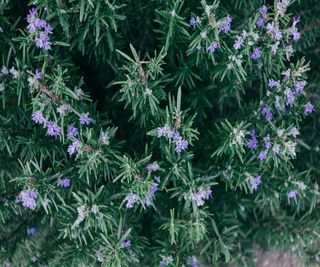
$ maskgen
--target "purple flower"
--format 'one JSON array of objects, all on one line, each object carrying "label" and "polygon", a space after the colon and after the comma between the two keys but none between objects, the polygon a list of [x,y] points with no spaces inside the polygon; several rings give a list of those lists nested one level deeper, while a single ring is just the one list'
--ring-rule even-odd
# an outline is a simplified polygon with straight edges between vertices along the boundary
[{"label": "purple flower", "polygon": [[247,142],[247,147],[252,150],[256,149],[258,145],[258,140],[257,142],[256,134],[254,129],[251,129],[250,132],[251,140],[250,138],[248,144]]},{"label": "purple flower", "polygon": [[223,20],[218,21],[217,26],[219,32],[221,32],[221,31],[225,33],[228,33],[231,29],[231,25],[232,19],[229,15]]},{"label": "purple flower", "polygon": [[172,256],[168,256],[166,257],[162,257],[161,262],[160,260],[160,265],[165,266],[169,265],[172,261],[173,263],[173,258]]},{"label": "purple flower", "polygon": [[259,18],[256,23],[256,24],[260,29],[262,27],[264,23],[264,19],[263,18]]},{"label": "purple flower", "polygon": [[251,183],[251,187],[253,191],[257,190],[258,187],[261,183],[261,176],[257,176],[253,178],[252,176]]},{"label": "purple flower", "polygon": [[82,113],[80,117],[79,121],[80,119],[80,124],[83,125],[90,125],[88,124],[92,123],[92,119],[89,117],[89,113],[83,113],[83,115]]},{"label": "purple flower", "polygon": [[36,201],[38,197],[38,192],[34,189],[29,189],[21,191],[19,195],[19,199],[22,201],[22,205],[26,208],[33,209],[31,210],[35,209],[36,205]]},{"label": "purple flower", "polygon": [[35,79],[37,79],[37,80],[42,78],[43,76],[43,74],[40,70],[39,72],[37,68],[35,74]]},{"label": "purple flower", "polygon": [[278,96],[276,96],[275,105],[276,108],[280,111],[284,111],[285,109],[284,104],[283,106],[280,102],[281,98]]},{"label": "purple flower", "polygon": [[78,135],[78,129],[72,124],[73,125],[69,125],[68,128],[67,133],[67,137],[71,138],[72,137],[76,137],[74,136]]},{"label": "purple flower", "polygon": [[280,151],[280,145],[278,144],[274,144],[273,148],[272,149],[274,155],[279,155]]},{"label": "purple flower", "polygon": [[150,206],[152,203],[152,199],[155,195],[155,194],[158,190],[158,186],[157,184],[153,184],[150,188],[149,191],[144,200],[144,202],[146,206]]},{"label": "purple flower", "polygon": [[279,88],[280,86],[280,85],[279,81],[277,81],[273,79],[269,79],[268,84],[269,87],[271,88],[276,87],[274,88]]},{"label": "purple flower", "polygon": [[31,227],[29,228],[28,226],[27,230],[27,234],[30,236],[32,236],[36,234],[37,233],[37,229],[35,227]]},{"label": "purple flower", "polygon": [[268,150],[263,150],[265,151],[261,151],[258,156],[257,158],[261,161],[265,160],[267,157]]},{"label": "purple flower", "polygon": [[123,242],[122,241],[121,247],[123,248],[127,248],[131,247],[131,240],[127,240]]},{"label": "purple flower", "polygon": [[210,187],[204,187],[206,188],[202,188],[196,193],[192,193],[191,198],[195,201],[197,206],[201,206],[203,205],[205,200],[210,199],[208,198],[212,197],[212,189],[211,191]]},{"label": "purple flower", "polygon": [[196,26],[197,22],[197,21],[195,17],[191,17],[189,23],[190,27],[194,28]]},{"label": "purple flower", "polygon": [[294,83],[294,86],[296,93],[299,93],[303,90],[307,83],[306,81],[298,81]]},{"label": "purple flower", "polygon": [[265,5],[264,5],[259,8],[259,12],[261,16],[261,17],[265,19],[266,18],[268,14],[267,15],[268,9]]},{"label": "purple flower", "polygon": [[66,178],[64,179],[59,179],[58,182],[58,186],[61,187],[66,188],[70,186],[70,179]]},{"label": "purple flower", "polygon": [[296,199],[298,194],[298,191],[296,190],[292,190],[288,193],[288,197],[292,199]]},{"label": "purple flower", "polygon": [[261,114],[269,121],[271,121],[273,117],[269,106],[267,105],[265,105],[262,109]]},{"label": "purple flower", "polygon": [[159,170],[160,168],[159,164],[155,161],[156,162],[154,162],[150,164],[148,164],[147,169],[147,170],[149,173]]},{"label": "purple flower", "polygon": [[268,136],[263,138],[264,142],[264,145],[267,150],[271,148],[272,146],[272,145],[270,141],[270,137]]},{"label": "purple flower", "polygon": [[290,30],[292,37],[293,35],[293,39],[295,42],[299,40],[301,36],[301,33],[296,29],[298,28],[293,28],[292,30],[291,28],[291,32]]},{"label": "purple flower", "polygon": [[267,26],[268,34],[270,34],[272,38],[273,38],[278,41],[282,38],[282,32],[280,31],[278,26],[273,24],[274,23],[268,23]]},{"label": "purple flower", "polygon": [[139,196],[135,194],[132,193],[126,197],[127,204],[126,202],[126,208],[130,209],[131,208],[135,205],[134,204],[138,202],[139,200]]},{"label": "purple flower", "polygon": [[38,33],[40,34],[35,38],[36,46],[40,48],[44,48],[46,51],[51,49],[51,42],[49,40],[48,34],[44,32],[40,32],[42,33]]},{"label": "purple flower", "polygon": [[292,27],[295,27],[300,21],[300,17],[294,17],[293,19],[293,23]]},{"label": "purple flower", "polygon": [[256,149],[258,145],[258,142],[256,138],[254,137],[255,138],[251,138],[247,144],[248,148],[250,148],[252,150]]},{"label": "purple flower", "polygon": [[237,38],[233,46],[234,49],[238,50],[242,48],[243,47],[244,39],[242,36],[237,36]]},{"label": "purple flower", "polygon": [[314,107],[309,101],[305,106],[304,112],[305,114],[309,114],[313,112],[314,108]]},{"label": "purple flower", "polygon": [[286,89],[285,93],[286,95],[287,100],[286,105],[287,106],[292,106],[292,105],[295,100],[296,93],[290,89]]},{"label": "purple flower", "polygon": [[184,150],[187,149],[188,145],[188,141],[184,139],[182,139],[182,138],[178,132],[177,132],[173,138],[173,143],[175,143],[176,147],[175,149],[176,153],[179,153]]},{"label": "purple flower", "polygon": [[27,28],[29,32],[30,33],[35,35],[35,39],[36,47],[43,48],[47,51],[51,49],[51,43],[49,40],[49,34],[51,34],[53,29],[51,25],[44,20],[42,19],[37,18],[37,10],[34,8],[29,11],[27,18],[28,25]]},{"label": "purple flower", "polygon": [[77,152],[81,147],[81,142],[77,140],[75,141],[70,145],[68,147],[67,152],[68,152],[70,156]]},{"label": "purple flower", "polygon": [[214,42],[208,46],[207,50],[209,53],[213,53],[214,52],[218,49],[220,48],[220,44],[216,42]]},{"label": "purple flower", "polygon": [[289,132],[289,134],[293,136],[295,138],[300,134],[298,129],[296,127],[292,127]]},{"label": "purple flower", "polygon": [[199,266],[199,262],[197,258],[194,256],[192,256],[188,258],[188,265],[193,267],[197,267]]},{"label": "purple flower", "polygon": [[57,137],[60,136],[62,130],[61,127],[60,127],[53,121],[50,120],[46,122],[47,132],[49,136]]},{"label": "purple flower", "polygon": [[151,186],[149,193],[149,195],[153,197],[158,190],[158,186],[159,185],[155,184]]},{"label": "purple flower", "polygon": [[251,53],[251,58],[254,60],[256,60],[260,58],[262,54],[262,52],[260,48],[255,48],[252,54]]},{"label": "purple flower", "polygon": [[45,118],[44,118],[42,113],[39,111],[37,111],[33,113],[32,116],[32,120],[39,124],[42,124],[46,122]]}]

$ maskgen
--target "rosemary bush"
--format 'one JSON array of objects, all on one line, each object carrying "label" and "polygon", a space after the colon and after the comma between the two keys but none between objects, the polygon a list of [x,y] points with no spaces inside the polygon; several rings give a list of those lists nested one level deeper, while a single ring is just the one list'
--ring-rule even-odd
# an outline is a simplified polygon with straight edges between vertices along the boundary
[{"label": "rosemary bush", "polygon": [[292,252],[307,263],[320,261],[319,137],[320,133],[318,110],[320,105],[318,89],[320,83],[319,66],[319,4],[317,0],[294,1],[286,0],[265,1],[253,0],[206,1],[158,0],[0,0],[0,260],[4,266],[110,266],[114,267],[137,266],[219,266],[231,262],[243,265],[254,265],[254,249],[257,244],[264,249],[278,249]]}]

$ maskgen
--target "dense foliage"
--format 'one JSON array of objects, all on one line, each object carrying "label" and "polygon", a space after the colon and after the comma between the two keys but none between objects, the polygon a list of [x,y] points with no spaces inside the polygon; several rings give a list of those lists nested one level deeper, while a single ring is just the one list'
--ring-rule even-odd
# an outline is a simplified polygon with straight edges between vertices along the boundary
[{"label": "dense foliage", "polygon": [[320,5],[317,0],[294,1],[286,0],[264,1],[257,0],[201,1],[162,0],[44,0],[0,0],[0,261],[5,266],[220,266],[225,263],[252,264],[254,247],[291,251],[307,263],[320,261],[320,210],[319,173],[320,134],[319,119],[320,95],[317,90],[320,83],[319,67]]}]

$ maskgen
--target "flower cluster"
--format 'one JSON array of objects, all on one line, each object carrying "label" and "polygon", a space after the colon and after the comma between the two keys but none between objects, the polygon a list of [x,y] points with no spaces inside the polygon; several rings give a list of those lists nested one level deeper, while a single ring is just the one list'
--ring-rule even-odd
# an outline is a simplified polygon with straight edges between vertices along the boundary
[{"label": "flower cluster", "polygon": [[39,193],[34,189],[29,189],[21,191],[18,197],[18,200],[21,201],[22,201],[22,205],[26,208],[33,209],[31,210],[35,209],[36,205],[36,201],[38,197]]},{"label": "flower cluster", "polygon": [[132,193],[126,197],[125,201],[127,202],[126,204],[126,208],[129,209],[133,207],[140,199],[138,195],[133,193]]},{"label": "flower cluster", "polygon": [[37,232],[37,229],[35,227],[31,227],[29,228],[28,226],[27,230],[27,234],[30,236],[34,236]]},{"label": "flower cluster", "polygon": [[122,242],[121,247],[124,248],[130,248],[131,246],[131,240],[124,240],[126,241]]},{"label": "flower cluster", "polygon": [[[143,199],[143,203],[148,207],[152,205],[155,194],[158,190],[158,184],[156,183],[154,184],[152,184],[149,189],[147,194],[145,195]],[[126,208],[129,209],[133,207],[134,205],[140,201],[141,201],[141,199],[137,194],[131,193],[125,198],[126,204]]]},{"label": "flower cluster", "polygon": [[221,32],[227,33],[231,30],[231,26],[232,18],[228,15],[225,19],[221,20],[218,21],[217,24],[218,31]]},{"label": "flower cluster", "polygon": [[147,165],[147,171],[150,173],[154,172],[160,169],[160,166],[159,165],[156,161],[152,163]]},{"label": "flower cluster", "polygon": [[175,148],[176,153],[180,153],[188,147],[188,141],[184,139],[181,137],[179,132],[171,130],[168,126],[163,126],[165,127],[158,127],[157,130],[157,134],[158,138],[162,137],[162,136],[172,140],[176,147]]},{"label": "flower cluster", "polygon": [[51,49],[51,43],[49,38],[49,34],[52,34],[52,30],[53,30],[52,26],[47,22],[45,20],[41,19],[38,18],[38,13],[36,8],[32,8],[29,12],[27,19],[28,24],[27,28],[30,34],[35,38],[35,42],[37,47],[42,48],[47,51]]},{"label": "flower cluster", "polygon": [[199,262],[197,258],[194,256],[192,256],[188,258],[188,265],[193,267],[197,267],[199,266]]},{"label": "flower cluster", "polygon": [[36,70],[35,74],[33,76],[29,76],[28,79],[29,88],[32,93],[32,91],[33,89],[38,87],[39,83],[39,81],[37,81],[43,77],[43,73],[40,71]]},{"label": "flower cluster", "polygon": [[204,187],[206,188],[201,188],[196,192],[191,193],[191,199],[195,202],[197,206],[201,206],[204,205],[205,200],[210,199],[208,198],[212,197],[212,192],[210,188],[211,187]]},{"label": "flower cluster", "polygon": [[250,181],[252,190],[254,191],[258,189],[258,187],[261,183],[261,176],[257,176],[255,177],[251,177]]},{"label": "flower cluster", "polygon": [[170,256],[166,256],[161,258],[160,265],[164,266],[168,266],[169,264],[173,262],[173,258],[170,254]]},{"label": "flower cluster", "polygon": [[66,188],[70,186],[70,179],[66,178],[64,179],[59,179],[58,182],[58,186],[64,188]]},{"label": "flower cluster", "polygon": [[267,18],[268,14],[268,10],[266,6],[264,5],[261,7],[260,7],[258,11],[259,11],[259,17],[256,23],[256,25],[260,28],[264,25],[265,21]]}]

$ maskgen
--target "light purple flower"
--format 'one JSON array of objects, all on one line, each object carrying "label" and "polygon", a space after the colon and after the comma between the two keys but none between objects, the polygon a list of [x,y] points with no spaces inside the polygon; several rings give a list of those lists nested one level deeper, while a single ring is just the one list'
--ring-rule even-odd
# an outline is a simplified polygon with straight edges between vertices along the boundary
[{"label": "light purple flower", "polygon": [[292,28],[290,32],[293,37],[293,39],[295,42],[299,40],[301,36],[301,34],[298,30],[297,28]]},{"label": "light purple flower", "polygon": [[264,19],[263,18],[259,18],[256,23],[256,24],[260,29],[262,27],[264,23]]},{"label": "light purple flower", "polygon": [[60,127],[53,121],[50,120],[46,122],[47,132],[49,136],[57,137],[60,136],[62,130],[61,127]]},{"label": "light purple flower", "polygon": [[261,16],[261,17],[265,19],[266,18],[268,14],[267,15],[268,9],[265,5],[264,5],[259,8],[259,12]]},{"label": "light purple flower", "polygon": [[151,186],[149,193],[149,195],[153,197],[158,190],[158,186],[159,185],[155,184]]},{"label": "light purple flower", "polygon": [[265,160],[267,157],[267,155],[268,151],[266,150],[264,150],[260,152],[257,158],[261,161]]},{"label": "light purple flower", "polygon": [[70,145],[68,147],[67,152],[68,152],[70,156],[77,152],[81,147],[81,142],[77,140],[75,141]]},{"label": "light purple flower", "polygon": [[296,190],[292,190],[288,193],[288,197],[292,199],[296,199],[298,194],[298,191]]},{"label": "light purple flower", "polygon": [[280,111],[284,111],[285,110],[285,106],[280,103],[281,98],[278,96],[276,96],[275,105],[276,108]]},{"label": "light purple flower", "polygon": [[126,197],[127,204],[126,202],[126,208],[130,209],[131,208],[135,205],[134,204],[138,202],[139,200],[139,196],[135,194],[132,193]]},{"label": "light purple flower", "polygon": [[258,47],[257,49],[256,47],[251,55],[251,58],[254,60],[256,60],[260,58],[262,54],[261,48]]},{"label": "light purple flower", "polygon": [[89,113],[85,113],[81,114],[79,121],[80,119],[80,124],[83,125],[88,125],[92,123],[92,119],[89,117]]},{"label": "light purple flower", "polygon": [[72,138],[70,137],[74,137],[78,135],[78,129],[72,124],[73,125],[69,125],[68,128],[67,133],[67,137]]},{"label": "light purple flower", "polygon": [[127,241],[122,242],[121,246],[122,248],[126,248],[126,249],[130,247],[131,247],[131,240],[125,240]]},{"label": "light purple flower", "polygon": [[286,95],[287,100],[286,102],[286,106],[292,106],[293,102],[294,103],[296,95],[296,93],[290,89],[286,89],[285,93]]},{"label": "light purple flower", "polygon": [[197,22],[197,21],[195,17],[191,17],[189,23],[190,27],[194,28],[196,26]]},{"label": "light purple flower", "polygon": [[28,189],[20,192],[19,196],[19,200],[23,201],[22,202],[22,205],[26,208],[33,209],[31,210],[35,209],[36,205],[36,201],[38,197],[39,194],[38,193],[35,189]]},{"label": "light purple flower", "polygon": [[66,188],[70,186],[70,179],[66,178],[64,179],[59,179],[58,182],[58,186],[61,187]]},{"label": "light purple flower", "polygon": [[306,81],[296,81],[294,84],[294,86],[296,93],[300,93],[305,87],[307,83]]},{"label": "light purple flower", "polygon": [[305,106],[304,112],[305,114],[309,114],[313,112],[314,108],[314,107],[309,101]]},{"label": "light purple flower", "polygon": [[220,48],[220,44],[216,42],[214,42],[210,44],[207,49],[208,52],[211,53],[215,52],[216,50]]},{"label": "light purple flower", "polygon": [[193,192],[191,196],[194,201],[195,201],[197,206],[201,206],[204,205],[204,201],[212,197],[212,189],[211,191],[210,187],[204,187],[206,188],[201,188],[198,192],[194,193]]},{"label": "light purple flower", "polygon": [[261,183],[261,176],[255,176],[257,177],[252,177],[250,183],[251,181],[251,187],[253,191],[257,190],[258,187]]},{"label": "light purple flower", "polygon": [[173,258],[170,254],[170,256],[164,257],[163,256],[160,262],[160,265],[165,266],[169,265],[172,261],[173,263]]},{"label": "light purple flower", "polygon": [[37,69],[36,70],[35,75],[35,79],[37,79],[37,80],[42,78],[43,77],[43,73]]},{"label": "light purple flower", "polygon": [[268,34],[270,34],[272,38],[278,41],[282,38],[282,32],[280,31],[278,26],[273,23],[268,23],[267,26]]},{"label": "light purple flower", "polygon": [[236,39],[235,44],[234,42],[233,48],[237,50],[241,49],[243,47],[244,39],[242,36],[237,36]]},{"label": "light purple flower", "polygon": [[293,19],[293,23],[292,27],[295,27],[300,21],[300,16],[298,17],[294,17]]},{"label": "light purple flower", "polygon": [[188,258],[188,265],[193,267],[197,267],[199,266],[199,262],[197,258],[194,256],[192,256]]},{"label": "light purple flower", "polygon": [[154,162],[150,164],[148,164],[147,169],[147,170],[149,173],[159,170],[160,168],[159,164],[155,161],[156,162]]},{"label": "light purple flower", "polygon": [[263,138],[264,142],[264,146],[267,150],[271,148],[272,146],[271,142],[270,141],[270,137],[268,136]]},{"label": "light purple flower", "polygon": [[44,124],[46,122],[45,118],[44,118],[42,113],[39,111],[37,111],[33,113],[32,116],[32,120],[39,124]]},{"label": "light purple flower", "polygon": [[298,129],[296,127],[292,127],[289,132],[289,134],[293,136],[295,138],[300,134]]},{"label": "light purple flower", "polygon": [[270,107],[267,105],[265,105],[262,109],[261,114],[269,121],[271,121],[273,117],[271,111]]},{"label": "light purple flower", "polygon": [[276,87],[274,88],[279,88],[280,86],[280,85],[279,81],[277,81],[271,78],[270,80],[269,78],[268,85],[270,88],[271,88]]},{"label": "light purple flower", "polygon": [[250,138],[248,144],[247,142],[247,147],[252,150],[256,149],[258,145],[258,141],[256,137],[256,134],[254,129],[251,129],[250,132],[251,140]]},{"label": "light purple flower", "polygon": [[37,233],[37,229],[35,227],[31,227],[29,228],[28,226],[27,230],[27,234],[30,236],[32,236],[36,234]]},{"label": "light purple flower", "polygon": [[225,33],[228,33],[231,29],[231,25],[232,19],[229,15],[223,20],[221,20],[217,22],[217,27],[219,32],[221,32],[221,31]]}]

